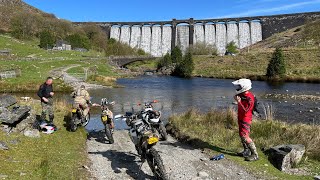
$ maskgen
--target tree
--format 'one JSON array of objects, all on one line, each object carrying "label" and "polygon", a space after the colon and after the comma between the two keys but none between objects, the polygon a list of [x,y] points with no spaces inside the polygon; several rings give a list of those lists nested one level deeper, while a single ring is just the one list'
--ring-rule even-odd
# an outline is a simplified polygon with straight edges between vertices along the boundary
[{"label": "tree", "polygon": [[87,37],[80,34],[75,34],[67,36],[66,40],[68,41],[73,48],[81,48],[90,49],[91,47],[89,40]]},{"label": "tree", "polygon": [[42,31],[40,34],[40,48],[49,49],[47,48],[52,48],[54,46],[55,40],[54,36],[49,31],[45,30],[46,31]]},{"label": "tree", "polygon": [[85,24],[82,28],[89,40],[93,47],[94,48],[101,51],[106,48],[108,40],[106,35],[102,28],[95,24],[91,23],[87,24]]},{"label": "tree", "polygon": [[188,51],[181,62],[177,64],[177,65],[174,71],[174,75],[175,75],[186,78],[190,78],[194,69],[194,65],[192,55],[193,54],[189,51]]},{"label": "tree", "polygon": [[266,76],[269,78],[283,77],[286,73],[286,69],[285,65],[283,52],[280,48],[276,48],[276,49],[273,54],[271,59],[267,68],[267,71]]},{"label": "tree", "polygon": [[235,54],[238,53],[237,47],[234,41],[231,41],[231,42],[227,44],[226,48],[227,52]]},{"label": "tree", "polygon": [[182,60],[182,53],[181,49],[177,46],[173,48],[171,52],[171,57],[172,63],[180,63]]},{"label": "tree", "polygon": [[160,69],[163,67],[167,67],[171,65],[172,65],[171,55],[168,53],[166,54],[165,55],[165,56],[160,59],[157,65],[157,68]]}]

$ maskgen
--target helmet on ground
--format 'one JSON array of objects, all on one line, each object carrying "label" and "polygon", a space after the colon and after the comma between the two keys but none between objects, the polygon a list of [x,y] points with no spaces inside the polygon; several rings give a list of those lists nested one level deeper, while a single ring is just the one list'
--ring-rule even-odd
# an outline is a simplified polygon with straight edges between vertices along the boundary
[{"label": "helmet on ground", "polygon": [[236,90],[236,94],[240,94],[251,89],[252,89],[252,83],[250,79],[240,79],[231,83],[235,86]]}]

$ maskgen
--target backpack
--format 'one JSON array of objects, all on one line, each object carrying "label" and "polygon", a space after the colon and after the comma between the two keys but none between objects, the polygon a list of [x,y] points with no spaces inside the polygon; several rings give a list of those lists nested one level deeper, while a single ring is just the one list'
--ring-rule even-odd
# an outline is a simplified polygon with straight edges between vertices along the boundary
[{"label": "backpack", "polygon": [[259,109],[259,103],[257,98],[256,97],[255,95],[254,98],[254,103],[253,112],[257,112],[255,113],[260,114],[258,107]]}]

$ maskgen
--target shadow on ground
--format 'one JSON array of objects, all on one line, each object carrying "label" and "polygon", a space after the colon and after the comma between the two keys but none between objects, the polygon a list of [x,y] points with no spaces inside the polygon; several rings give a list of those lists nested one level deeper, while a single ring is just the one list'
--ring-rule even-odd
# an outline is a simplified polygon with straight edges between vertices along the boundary
[{"label": "shadow on ground", "polygon": [[106,144],[110,144],[109,140],[106,137],[105,131],[103,130],[99,131],[92,131],[88,133],[87,139],[90,140],[94,139],[96,141],[100,143]]},{"label": "shadow on ground", "polygon": [[138,160],[137,155],[131,153],[121,152],[114,150],[107,150],[109,151],[101,152],[89,152],[89,154],[100,154],[104,157],[106,157],[110,162],[111,160],[111,166],[114,172],[114,173],[118,174],[124,171],[125,171],[126,174],[135,179],[140,180],[150,179],[154,179],[154,177],[149,175],[145,174],[140,168],[142,161]]}]

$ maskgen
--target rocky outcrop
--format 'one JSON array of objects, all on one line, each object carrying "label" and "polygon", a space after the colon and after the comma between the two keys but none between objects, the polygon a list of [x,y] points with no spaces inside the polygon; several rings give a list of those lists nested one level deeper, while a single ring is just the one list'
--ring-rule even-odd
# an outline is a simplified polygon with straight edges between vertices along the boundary
[{"label": "rocky outcrop", "polygon": [[14,105],[18,102],[17,101],[13,96],[7,95],[2,95],[4,96],[0,96],[0,122],[8,124],[15,124],[19,121],[23,119],[29,113],[31,109],[31,107],[27,106],[22,106]]},{"label": "rocky outcrop", "polygon": [[295,166],[300,163],[301,160],[305,152],[305,146],[300,144],[296,144],[298,145],[279,145],[271,148],[266,151],[266,155],[267,154],[270,161],[275,167],[282,171],[288,171]]},{"label": "rocky outcrop", "polygon": [[174,72],[175,66],[176,65],[170,65],[172,66],[164,67],[163,67],[157,70],[158,74],[161,75],[170,75]]}]

